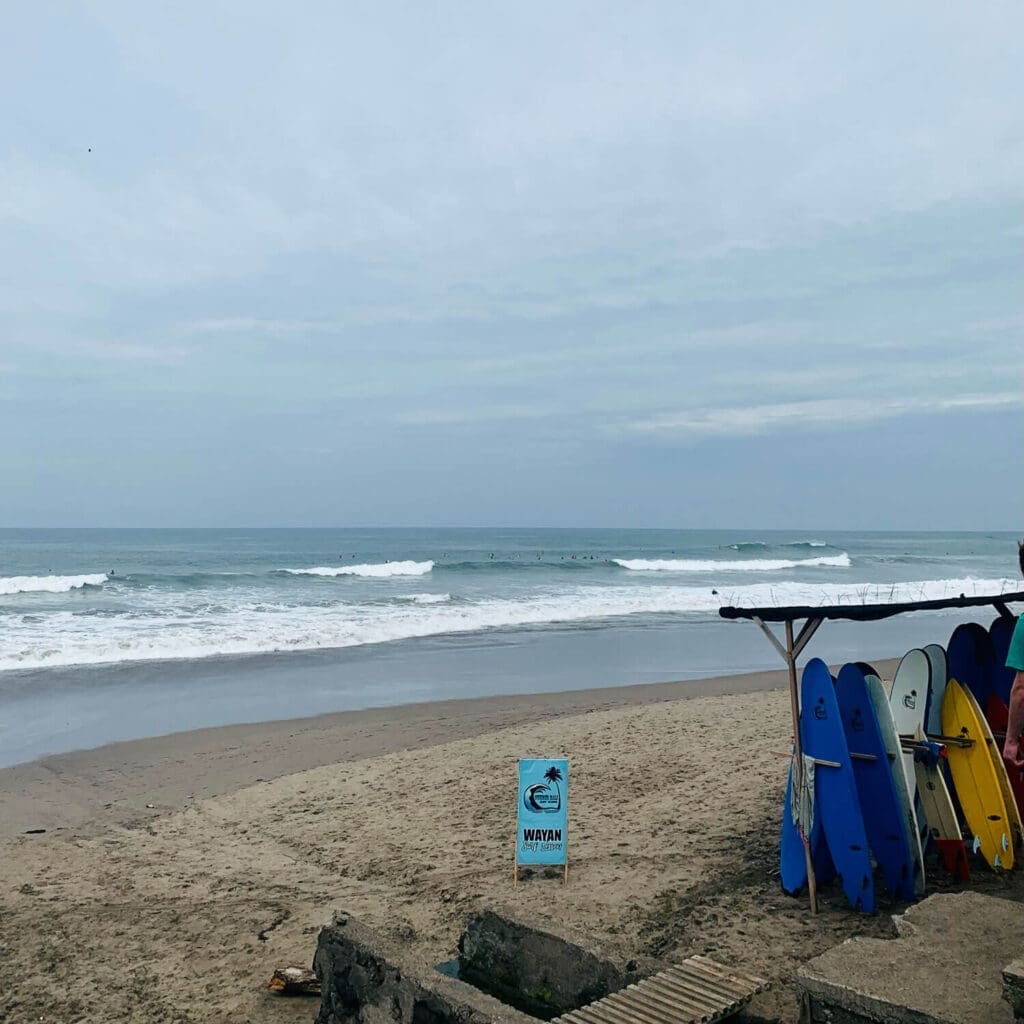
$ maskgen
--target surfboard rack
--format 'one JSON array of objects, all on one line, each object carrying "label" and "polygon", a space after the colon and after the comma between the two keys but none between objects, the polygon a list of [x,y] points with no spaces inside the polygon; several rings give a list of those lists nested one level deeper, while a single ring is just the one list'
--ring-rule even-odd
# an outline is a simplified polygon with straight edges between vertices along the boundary
[{"label": "surfboard rack", "polygon": [[[825,620],[879,621],[907,612],[994,606],[1002,617],[1013,618],[1009,603],[1024,603],[1024,590],[990,595],[974,595],[923,601],[811,606],[769,606],[746,608],[726,605],[719,609],[720,617],[730,620],[750,620],[759,627],[786,664],[788,671],[795,754],[793,782],[797,787],[803,784],[803,754],[799,728],[799,693],[796,661]],[[817,914],[817,890],[809,836],[801,835],[807,869],[808,894],[811,913]],[[782,623],[784,631],[784,644],[770,628],[768,623]],[[928,737],[952,746],[964,742],[958,737]],[[795,622],[802,622],[798,632],[794,635]]]},{"label": "surfboard rack", "polygon": [[963,748],[973,747],[977,741],[968,737],[956,736],[928,735],[927,740],[947,746],[951,746]]},{"label": "surfboard rack", "polygon": [[[812,760],[816,766],[835,768],[841,768],[842,766],[839,762],[815,758]],[[792,759],[793,754],[779,751],[769,751],[773,756],[781,758]],[[866,759],[874,760],[875,758],[871,755],[850,755],[854,757],[860,756]]]}]

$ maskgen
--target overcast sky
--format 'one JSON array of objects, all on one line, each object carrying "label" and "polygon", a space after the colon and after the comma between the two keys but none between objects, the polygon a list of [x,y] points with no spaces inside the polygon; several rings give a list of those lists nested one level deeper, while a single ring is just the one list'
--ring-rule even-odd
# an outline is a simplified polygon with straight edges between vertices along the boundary
[{"label": "overcast sky", "polygon": [[1024,10],[1019,3],[326,3],[36,3],[7,7],[0,61],[0,525],[548,525],[1024,529]]}]

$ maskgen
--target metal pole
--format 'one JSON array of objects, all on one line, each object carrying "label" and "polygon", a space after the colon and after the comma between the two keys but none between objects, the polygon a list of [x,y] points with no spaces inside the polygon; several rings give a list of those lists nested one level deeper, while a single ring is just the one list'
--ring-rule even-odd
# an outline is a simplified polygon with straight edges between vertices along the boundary
[{"label": "metal pole", "polygon": [[[799,724],[800,711],[792,621],[787,619],[785,623],[786,659],[789,675],[789,679],[795,755],[794,762],[793,780],[798,792],[802,791],[803,783],[803,755]],[[809,836],[801,828],[801,836],[804,848],[807,873],[810,908],[812,914],[817,914],[816,882]],[[783,813],[789,813],[789,808],[785,808]]]}]

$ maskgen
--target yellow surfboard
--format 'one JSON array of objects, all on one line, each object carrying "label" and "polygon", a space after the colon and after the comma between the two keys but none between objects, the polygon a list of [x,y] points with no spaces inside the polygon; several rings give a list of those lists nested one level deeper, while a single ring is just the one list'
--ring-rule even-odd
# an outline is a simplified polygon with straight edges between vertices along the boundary
[{"label": "yellow surfboard", "polygon": [[1003,797],[1007,813],[1007,819],[1013,836],[1015,850],[1020,851],[1024,838],[1024,827],[1016,800],[1014,796],[1000,748],[996,744],[991,728],[974,695],[968,688],[962,686],[962,692],[970,703],[981,725],[983,735]]},{"label": "yellow surfboard", "polygon": [[951,742],[947,746],[947,756],[956,791],[968,825],[974,836],[974,846],[994,870],[1011,869],[1014,863],[1014,838],[1002,790],[987,743],[983,722],[965,689],[955,679],[949,679],[941,705],[943,735],[973,741],[969,746],[959,746]]}]

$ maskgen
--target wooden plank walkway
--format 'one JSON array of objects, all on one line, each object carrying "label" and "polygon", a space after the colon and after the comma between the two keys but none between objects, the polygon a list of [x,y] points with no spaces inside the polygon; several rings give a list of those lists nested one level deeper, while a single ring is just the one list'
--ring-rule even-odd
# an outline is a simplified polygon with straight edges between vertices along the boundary
[{"label": "wooden plank walkway", "polygon": [[595,1002],[556,1018],[554,1024],[712,1024],[734,1014],[756,994],[769,988],[769,981],[736,968],[726,967],[706,957],[698,955]]}]

